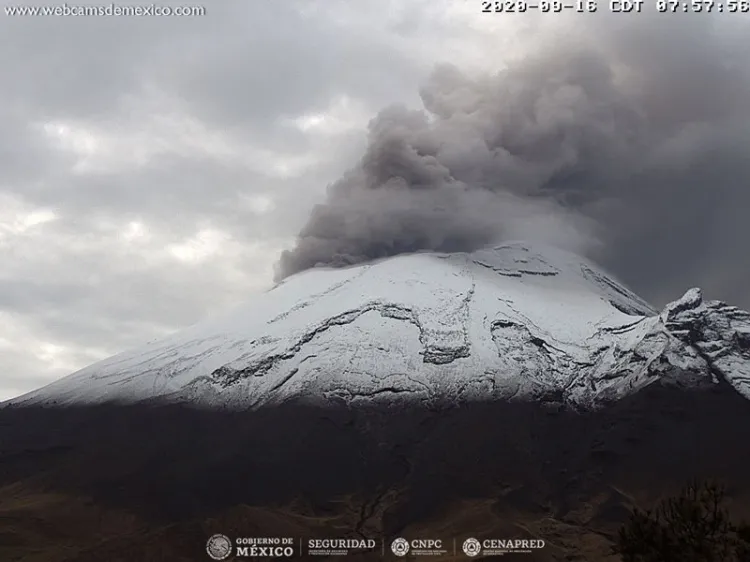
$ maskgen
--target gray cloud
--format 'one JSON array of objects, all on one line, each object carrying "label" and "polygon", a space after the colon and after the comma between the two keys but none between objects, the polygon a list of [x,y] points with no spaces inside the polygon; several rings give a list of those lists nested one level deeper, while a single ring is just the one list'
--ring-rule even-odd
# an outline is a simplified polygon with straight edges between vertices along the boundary
[{"label": "gray cloud", "polygon": [[282,255],[276,275],[280,277],[320,264],[354,263],[387,255],[420,250],[467,251],[499,239],[519,237],[519,222],[513,217],[565,213],[568,237],[553,227],[546,233],[551,242],[576,243],[656,301],[672,298],[687,285],[700,283],[717,296],[750,306],[750,262],[747,258],[750,223],[742,218],[750,206],[750,89],[747,61],[735,41],[728,41],[714,20],[676,16],[668,21],[644,14],[636,23],[605,17],[592,17],[591,25],[577,24],[575,38],[557,36],[495,75],[473,77],[454,66],[439,66],[421,88],[422,110],[388,107],[370,122],[369,144],[358,165],[330,187],[325,202],[317,206],[300,232],[296,246]]},{"label": "gray cloud", "polygon": [[[365,122],[378,107],[393,100],[414,101],[417,82],[433,63],[435,47],[444,44],[446,19],[425,3],[384,10],[382,2],[266,3],[231,1],[208,5],[205,18],[101,18],[9,17],[0,12],[0,69],[4,80],[0,98],[0,285],[0,400],[29,390],[107,356],[181,328],[243,301],[272,283],[272,266],[282,248],[287,247],[328,184],[363,150]],[[466,34],[450,23],[454,43]]]},{"label": "gray cloud", "polygon": [[[272,266],[330,180],[362,146],[360,115],[414,87],[384,80],[385,75],[416,75],[420,63],[397,54],[380,31],[341,34],[349,24],[331,19],[326,12],[303,12],[309,2],[255,3],[232,1],[208,6],[205,18],[8,17],[0,10],[0,67],[4,85],[0,94],[0,354],[0,400],[31,389],[102,358],[179,329],[244,300],[271,284]],[[299,119],[320,114],[330,117],[329,122],[305,128]],[[345,62],[335,55],[336,50],[351,53]],[[356,63],[370,58],[366,68]]]}]

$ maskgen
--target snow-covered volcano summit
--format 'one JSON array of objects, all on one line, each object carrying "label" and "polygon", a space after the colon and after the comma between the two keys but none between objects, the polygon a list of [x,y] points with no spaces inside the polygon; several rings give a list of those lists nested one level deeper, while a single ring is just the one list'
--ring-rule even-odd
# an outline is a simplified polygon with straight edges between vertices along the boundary
[{"label": "snow-covered volcano summit", "polygon": [[256,406],[293,399],[318,402],[403,401],[466,401],[500,399],[530,399],[594,406],[632,393],[656,380],[685,385],[728,384],[750,399],[750,314],[718,302],[704,303],[699,290],[693,289],[660,313],[586,260],[559,250],[522,243],[512,243],[468,254],[411,254],[344,269],[315,269],[299,273],[226,316],[190,328],[172,336],[100,362],[15,400],[11,404],[62,404],[163,399],[233,407]]}]

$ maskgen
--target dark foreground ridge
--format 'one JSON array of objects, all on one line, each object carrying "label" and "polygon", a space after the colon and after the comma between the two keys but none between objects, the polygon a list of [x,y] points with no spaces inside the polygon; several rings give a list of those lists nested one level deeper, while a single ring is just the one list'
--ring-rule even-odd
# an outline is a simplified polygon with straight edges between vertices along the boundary
[{"label": "dark foreground ridge", "polygon": [[[578,413],[539,403],[485,403],[458,407],[370,408],[320,408],[291,404],[249,412],[205,411],[177,405],[103,406],[71,408],[7,408],[0,411],[0,560],[70,561],[131,560],[206,560],[206,538],[216,531],[232,536],[282,536],[332,538],[433,537],[542,538],[548,545],[537,553],[503,558],[530,560],[607,560],[617,529],[633,505],[647,506],[664,494],[678,490],[690,477],[711,477],[727,483],[732,512],[750,517],[750,402],[726,386],[689,390],[654,385],[599,412]],[[380,549],[361,558],[382,559]],[[396,559],[386,548],[385,559]]]}]

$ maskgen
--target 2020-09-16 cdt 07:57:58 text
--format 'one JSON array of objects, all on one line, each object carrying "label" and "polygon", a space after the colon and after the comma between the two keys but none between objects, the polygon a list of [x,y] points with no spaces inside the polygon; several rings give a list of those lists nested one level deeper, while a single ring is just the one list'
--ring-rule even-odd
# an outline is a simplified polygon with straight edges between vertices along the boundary
[{"label": "2020-09-16 cdt 07:57:58 text", "polygon": [[[481,13],[523,13],[533,9],[545,13],[552,13],[572,10],[581,13],[593,13],[598,11],[599,7],[597,0],[536,0],[532,3],[521,0],[481,1]],[[657,0],[653,6],[657,13],[750,13],[750,0],[692,0],[688,1],[670,0]],[[644,11],[645,0],[609,0],[606,5],[610,12],[619,13],[640,13]]]}]

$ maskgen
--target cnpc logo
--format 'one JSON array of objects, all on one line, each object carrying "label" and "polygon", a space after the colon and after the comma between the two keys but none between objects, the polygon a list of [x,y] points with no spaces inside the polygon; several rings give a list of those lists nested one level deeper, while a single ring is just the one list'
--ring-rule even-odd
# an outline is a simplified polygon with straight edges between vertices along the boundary
[{"label": "cnpc logo", "polygon": [[391,549],[394,554],[401,557],[406,556],[411,551],[418,553],[425,551],[439,550],[442,549],[442,540],[438,539],[414,539],[408,542],[405,538],[399,537],[394,540],[391,544]]}]

